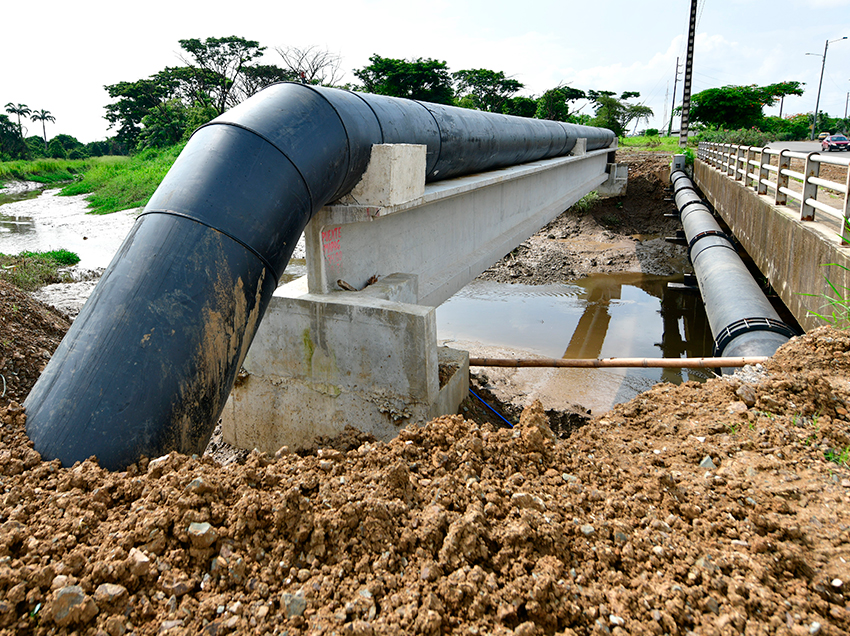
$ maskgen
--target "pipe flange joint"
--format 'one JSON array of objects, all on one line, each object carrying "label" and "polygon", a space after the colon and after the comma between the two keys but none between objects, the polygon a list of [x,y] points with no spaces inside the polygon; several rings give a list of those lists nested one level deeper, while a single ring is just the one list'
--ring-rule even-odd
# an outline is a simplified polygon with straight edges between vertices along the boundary
[{"label": "pipe flange joint", "polygon": [[724,232],[720,230],[707,230],[697,234],[690,239],[687,248],[688,259],[692,262],[691,256],[694,245],[700,240],[709,236],[716,236],[725,239],[729,244],[722,247],[727,247],[735,252],[735,249],[729,236]]},{"label": "pipe flange joint", "polygon": [[696,204],[700,204],[708,208],[707,203],[702,199],[697,199],[688,201],[681,205],[678,209],[680,214],[682,214],[685,208],[691,205]]},{"label": "pipe flange joint", "polygon": [[746,333],[757,331],[768,331],[792,338],[799,334],[795,330],[783,322],[773,319],[765,317],[754,317],[750,318],[744,318],[729,324],[719,333],[715,340],[713,356],[720,357],[723,351],[732,340]]}]

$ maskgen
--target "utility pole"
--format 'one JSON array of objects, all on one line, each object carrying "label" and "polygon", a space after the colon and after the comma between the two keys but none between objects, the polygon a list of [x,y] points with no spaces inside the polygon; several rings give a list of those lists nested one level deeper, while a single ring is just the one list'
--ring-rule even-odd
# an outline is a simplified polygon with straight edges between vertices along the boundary
[{"label": "utility pole", "polygon": [[678,79],[680,73],[679,66],[679,57],[677,57],[676,62],[674,81],[673,97],[670,118],[668,128],[668,136],[672,136],[672,128],[673,114],[675,110],[676,94],[677,85]]},{"label": "utility pole", "polygon": [[679,146],[683,148],[687,146],[688,131],[688,122],[690,106],[693,61],[697,10],[697,0],[691,0],[691,7],[689,25],[688,47],[685,65],[685,72],[683,88],[683,99],[679,141]]},{"label": "utility pole", "polygon": [[[818,118],[819,104],[826,59],[829,43],[848,39],[848,36],[829,41],[828,39],[825,43],[824,52],[822,58],[822,65],[819,82],[815,109],[811,135],[810,139],[814,140],[815,138]],[[817,56],[819,54],[806,53],[806,55],[813,55]]]}]

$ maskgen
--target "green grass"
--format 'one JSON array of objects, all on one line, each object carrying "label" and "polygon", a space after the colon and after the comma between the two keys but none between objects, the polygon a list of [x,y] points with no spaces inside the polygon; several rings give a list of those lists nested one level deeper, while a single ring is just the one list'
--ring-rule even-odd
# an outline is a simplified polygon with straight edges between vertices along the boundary
[{"label": "green grass", "polygon": [[[828,324],[838,329],[844,330],[850,328],[850,296],[848,287],[842,286],[840,288],[829,279],[825,277],[826,282],[833,294],[819,294],[803,293],[799,295],[821,298],[825,302],[823,314],[811,310],[809,313],[821,319]],[[837,267],[846,272],[850,272],[846,266],[836,263],[823,264],[824,267]]]},{"label": "green grass", "polygon": [[149,149],[131,157],[110,156],[80,160],[62,160],[46,159],[31,161],[0,162],[0,183],[12,180],[25,180],[51,184],[73,182],[64,187],[60,194],[66,196],[86,194],[92,213],[103,214],[145,205],[185,145],[181,143],[165,149]]},{"label": "green grass", "polygon": [[579,214],[584,214],[590,211],[590,210],[600,199],[597,191],[591,191],[570,207],[572,211]]},{"label": "green grass", "polygon": [[16,255],[8,255],[0,253],[0,278],[17,287],[26,291],[33,291],[47,284],[64,281],[59,272],[59,268],[76,264],[80,259],[78,255],[66,250],[54,250],[47,252],[22,252]]},{"label": "green grass", "polygon": [[672,154],[679,154],[683,153],[683,149],[678,144],[679,136],[636,136],[634,137],[620,137],[618,143],[620,148],[628,148],[634,150],[664,152],[668,152]]},{"label": "green grass", "polygon": [[130,208],[141,207],[145,205],[174,162],[185,144],[179,144],[165,149],[149,149],[131,157],[122,162],[100,164],[93,167],[84,174],[82,179],[63,188],[61,195],[89,194],[88,201],[93,213],[104,214]]},{"label": "green grass", "polygon": [[70,181],[77,179],[84,173],[99,165],[126,161],[127,157],[117,157],[112,156],[73,160],[55,159],[40,159],[28,161],[19,160],[6,162],[0,162],[0,183],[13,180],[33,181],[50,185]]},{"label": "green grass", "polygon": [[829,450],[825,451],[825,458],[829,461],[846,467],[850,466],[850,446],[848,446],[843,449]]}]

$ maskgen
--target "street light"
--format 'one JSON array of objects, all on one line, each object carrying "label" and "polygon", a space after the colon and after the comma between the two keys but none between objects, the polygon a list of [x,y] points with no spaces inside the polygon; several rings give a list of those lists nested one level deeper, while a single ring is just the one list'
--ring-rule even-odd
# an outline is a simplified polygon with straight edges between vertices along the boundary
[{"label": "street light", "polygon": [[[824,53],[822,57],[822,67],[820,77],[813,123],[811,136],[811,140],[815,140],[815,135],[817,123],[820,96],[823,77],[828,46],[830,43],[848,39],[848,37],[846,36],[831,41],[827,40],[825,44]],[[810,53],[806,53],[806,55],[810,55],[819,56],[819,54]]]}]

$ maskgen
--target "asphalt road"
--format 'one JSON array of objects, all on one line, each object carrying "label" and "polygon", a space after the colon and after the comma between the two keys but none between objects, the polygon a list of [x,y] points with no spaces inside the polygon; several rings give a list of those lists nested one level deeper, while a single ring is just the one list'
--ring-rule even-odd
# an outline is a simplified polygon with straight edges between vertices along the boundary
[{"label": "asphalt road", "polygon": [[805,152],[822,151],[821,142],[817,141],[787,141],[781,142],[777,141],[767,144],[769,148],[778,150],[787,149],[798,152]]}]

